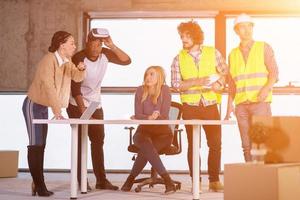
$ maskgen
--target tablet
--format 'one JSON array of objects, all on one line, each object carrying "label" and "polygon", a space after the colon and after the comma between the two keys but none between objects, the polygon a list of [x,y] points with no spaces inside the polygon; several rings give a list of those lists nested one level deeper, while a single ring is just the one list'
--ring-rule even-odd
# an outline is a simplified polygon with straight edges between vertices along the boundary
[{"label": "tablet", "polygon": [[220,77],[218,74],[213,74],[208,77],[209,79],[209,83],[207,85],[203,86],[203,88],[210,89],[213,83],[217,81]]},{"label": "tablet", "polygon": [[209,81],[208,85],[210,85],[217,81],[220,77],[218,74],[213,74],[209,76]]}]

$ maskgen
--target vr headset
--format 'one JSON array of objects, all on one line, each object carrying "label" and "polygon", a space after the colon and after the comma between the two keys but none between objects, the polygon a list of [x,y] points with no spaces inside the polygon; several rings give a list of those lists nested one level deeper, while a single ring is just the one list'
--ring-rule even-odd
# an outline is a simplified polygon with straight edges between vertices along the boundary
[{"label": "vr headset", "polygon": [[109,33],[107,29],[103,28],[93,28],[91,31],[92,36],[96,38],[104,38],[109,37]]}]

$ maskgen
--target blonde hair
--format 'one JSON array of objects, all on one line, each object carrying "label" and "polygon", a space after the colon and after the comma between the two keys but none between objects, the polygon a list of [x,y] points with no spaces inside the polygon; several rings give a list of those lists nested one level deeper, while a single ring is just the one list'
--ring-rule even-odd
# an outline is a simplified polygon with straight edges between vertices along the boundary
[{"label": "blonde hair", "polygon": [[155,90],[154,95],[151,95],[151,99],[153,103],[153,104],[157,104],[158,98],[161,92],[162,85],[166,84],[165,83],[165,74],[164,69],[160,66],[151,66],[147,68],[144,74],[143,89],[142,99],[141,102],[144,102],[149,95],[149,87],[145,85],[145,81],[147,72],[151,69],[154,69],[157,75],[157,82],[155,86]]}]

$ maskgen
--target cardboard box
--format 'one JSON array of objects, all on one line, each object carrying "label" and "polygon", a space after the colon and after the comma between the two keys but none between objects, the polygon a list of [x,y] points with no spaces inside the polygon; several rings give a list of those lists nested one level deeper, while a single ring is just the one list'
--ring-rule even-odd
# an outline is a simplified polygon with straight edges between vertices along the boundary
[{"label": "cardboard box", "polygon": [[18,168],[18,156],[19,152],[17,151],[12,151],[0,150],[0,177],[15,177],[17,176]]},{"label": "cardboard box", "polygon": [[257,116],[253,116],[252,121],[253,124],[257,122],[262,123],[262,124],[267,126],[268,127],[274,128],[282,130],[285,135],[287,135],[288,141],[288,146],[284,148],[277,151],[277,152],[282,159],[282,162],[286,163],[295,162],[300,162],[300,117],[282,116],[271,117]]},{"label": "cardboard box", "polygon": [[245,163],[243,164],[226,164],[224,171],[224,200],[300,200],[300,163],[290,164],[259,164]]}]

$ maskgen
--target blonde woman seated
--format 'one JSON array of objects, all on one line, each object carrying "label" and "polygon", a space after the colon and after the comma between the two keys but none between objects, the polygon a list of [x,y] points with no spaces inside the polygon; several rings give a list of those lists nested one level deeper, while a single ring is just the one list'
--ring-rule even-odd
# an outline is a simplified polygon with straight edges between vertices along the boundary
[{"label": "blonde woman seated", "polygon": [[[134,183],[135,177],[137,177],[143,169],[147,163],[149,161],[152,166],[164,180],[166,189],[165,188],[165,193],[172,193],[176,191],[175,186],[163,164],[159,156],[158,152],[163,149],[171,145],[173,137],[171,129],[168,125],[139,125],[133,138],[134,144],[139,147],[139,151],[129,176],[121,189],[123,191],[130,191]],[[135,112],[134,119],[147,119],[151,120],[162,119],[168,119],[169,112],[171,104],[171,95],[169,87],[165,83],[165,76],[163,68],[159,66],[150,66],[145,72],[143,85],[137,88],[135,96]]]}]

